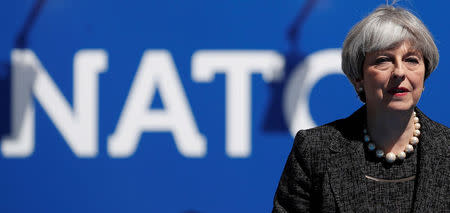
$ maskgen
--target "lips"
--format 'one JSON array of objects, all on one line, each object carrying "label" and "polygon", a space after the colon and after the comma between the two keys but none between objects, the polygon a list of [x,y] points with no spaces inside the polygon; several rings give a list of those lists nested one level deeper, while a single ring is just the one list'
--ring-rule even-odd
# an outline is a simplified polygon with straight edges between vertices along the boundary
[{"label": "lips", "polygon": [[390,89],[389,88],[388,92],[393,95],[399,96],[400,95],[404,95],[408,92],[410,91],[407,88],[403,87],[395,87]]}]

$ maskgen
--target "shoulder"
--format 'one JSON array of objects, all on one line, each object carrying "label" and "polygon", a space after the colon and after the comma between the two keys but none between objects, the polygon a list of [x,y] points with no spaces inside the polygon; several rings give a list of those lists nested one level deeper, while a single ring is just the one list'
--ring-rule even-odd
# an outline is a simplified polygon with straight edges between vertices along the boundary
[{"label": "shoulder", "polygon": [[432,120],[428,120],[430,121],[427,121],[426,125],[428,125],[428,131],[430,131],[430,133],[427,137],[433,138],[433,143],[435,143],[438,139],[443,143],[439,145],[442,147],[440,148],[446,150],[446,155],[450,156],[450,128],[444,125]]},{"label": "shoulder", "polygon": [[365,120],[365,107],[363,106],[347,118],[341,119],[310,129],[298,131],[295,137],[293,148],[293,151],[307,158],[310,157],[315,160],[322,157],[326,158],[331,151],[341,151],[347,147],[351,146],[354,143],[359,143],[362,137],[363,128]]},{"label": "shoulder", "polygon": [[333,122],[320,126],[309,129],[303,130],[299,130],[296,135],[295,138],[295,142],[301,144],[307,142],[311,142],[316,141],[314,142],[320,143],[326,140],[334,138],[338,135],[340,135],[340,132],[337,127],[341,122],[342,124],[342,120],[338,120]]},{"label": "shoulder", "polygon": [[362,132],[365,120],[365,107],[363,106],[347,118],[337,120],[317,127],[305,130],[301,130],[297,132],[295,142],[300,145],[307,146],[325,146],[333,142],[347,142],[353,140],[358,140],[358,138]]},{"label": "shoulder", "polygon": [[449,137],[450,137],[450,128],[442,124],[432,120],[430,120],[429,125],[430,125],[430,129],[431,129],[435,132],[443,134]]},{"label": "shoulder", "polygon": [[320,155],[328,152],[329,148],[331,148],[332,144],[338,143],[342,143],[343,141],[347,141],[346,136],[345,129],[350,126],[347,125],[348,121],[347,122],[348,118],[334,121],[330,123],[313,128],[304,130],[299,130],[295,137],[293,148],[304,154],[309,153],[313,153],[316,155]]}]

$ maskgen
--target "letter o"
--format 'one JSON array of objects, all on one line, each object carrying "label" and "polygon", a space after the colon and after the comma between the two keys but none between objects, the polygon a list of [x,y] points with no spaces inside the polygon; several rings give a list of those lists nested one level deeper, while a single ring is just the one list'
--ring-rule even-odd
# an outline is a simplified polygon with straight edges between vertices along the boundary
[{"label": "letter o", "polygon": [[312,118],[309,107],[309,103],[311,91],[315,84],[322,78],[328,75],[335,74],[344,74],[341,69],[341,49],[326,49],[315,52],[308,56],[301,64],[296,67],[288,80],[284,91],[283,102],[283,112],[287,125],[292,136],[295,136],[298,130],[311,128],[317,126]]}]

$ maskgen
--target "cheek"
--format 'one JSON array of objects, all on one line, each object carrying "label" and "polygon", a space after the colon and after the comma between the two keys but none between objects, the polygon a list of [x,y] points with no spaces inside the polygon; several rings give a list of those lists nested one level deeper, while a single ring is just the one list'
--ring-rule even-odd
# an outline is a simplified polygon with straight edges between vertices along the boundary
[{"label": "cheek", "polygon": [[383,72],[367,71],[364,76],[365,78],[364,80],[366,84],[366,86],[369,86],[374,89],[378,89],[383,87],[387,85],[389,81],[390,75],[387,74],[387,72]]},{"label": "cheek", "polygon": [[412,75],[410,75],[410,81],[411,85],[413,88],[413,98],[416,103],[416,105],[422,95],[424,84],[424,72],[418,72],[416,73],[412,73]]},{"label": "cheek", "polygon": [[410,73],[411,79],[411,85],[412,83],[414,88],[418,88],[422,89],[424,87],[425,75],[425,66],[423,65],[415,72]]},{"label": "cheek", "polygon": [[410,76],[410,81],[414,89],[422,89],[424,86],[424,72],[417,72],[419,73],[415,73],[411,75]]}]

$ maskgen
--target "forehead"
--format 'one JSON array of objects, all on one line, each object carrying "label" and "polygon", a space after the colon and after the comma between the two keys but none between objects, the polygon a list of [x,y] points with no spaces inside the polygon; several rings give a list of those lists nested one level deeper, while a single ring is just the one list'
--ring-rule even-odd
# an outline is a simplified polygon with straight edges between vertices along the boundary
[{"label": "forehead", "polygon": [[385,49],[369,52],[365,55],[368,56],[379,55],[386,54],[402,54],[416,55],[422,57],[422,53],[412,42],[408,41],[401,41],[392,46]]}]

